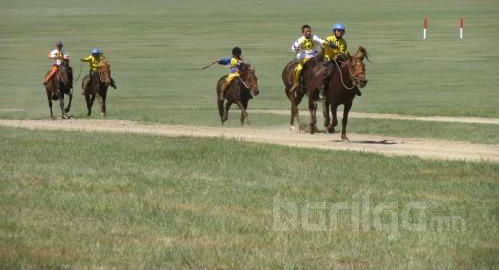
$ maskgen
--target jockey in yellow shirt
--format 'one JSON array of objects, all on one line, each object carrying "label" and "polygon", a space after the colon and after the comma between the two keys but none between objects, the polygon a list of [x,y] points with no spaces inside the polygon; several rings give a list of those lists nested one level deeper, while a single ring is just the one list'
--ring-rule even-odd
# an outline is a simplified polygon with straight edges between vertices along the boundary
[{"label": "jockey in yellow shirt", "polygon": [[[89,72],[89,79],[87,82],[87,85],[89,81],[90,82],[93,76],[98,76],[98,66],[101,61],[101,60],[106,59],[105,58],[102,52],[99,48],[92,48],[91,55],[85,58],[81,58],[80,61],[83,62],[88,62],[90,71]],[[114,79],[110,77],[110,85],[115,89],[116,89],[116,85]],[[84,89],[88,86],[86,85],[84,86],[82,90],[82,96],[84,93]]]},{"label": "jockey in yellow shirt", "polygon": [[311,59],[317,56],[321,51],[321,46],[328,47],[335,46],[334,44],[320,38],[316,35],[313,35],[311,27],[308,25],[303,25],[301,29],[303,36],[298,39],[292,44],[291,48],[292,52],[297,53],[295,58],[299,61],[295,68],[294,80],[294,84],[290,90],[292,92],[296,90],[300,83],[301,72],[305,64]]},{"label": "jockey in yellow shirt", "polygon": [[46,85],[49,80],[56,74],[58,70],[60,65],[65,64],[69,61],[69,54],[66,49],[63,49],[63,45],[61,41],[57,41],[56,44],[55,42],[56,48],[48,53],[48,58],[53,60],[52,68],[51,69],[49,74],[45,77],[44,82],[43,84]]},{"label": "jockey in yellow shirt", "polygon": [[[347,59],[348,54],[347,47],[347,43],[343,37],[345,33],[345,25],[341,23],[335,23],[332,28],[332,34],[327,37],[325,40],[336,45],[335,48],[330,47],[325,49],[325,61],[326,71],[324,79],[324,85],[320,87],[321,91],[324,91],[324,86],[327,82],[332,73],[334,68],[338,66]],[[356,93],[359,97],[362,94],[357,87]]]},{"label": "jockey in yellow shirt", "polygon": [[228,76],[220,88],[221,91],[220,96],[220,100],[224,101],[224,92],[228,87],[231,83],[233,79],[240,76],[239,72],[244,63],[243,59],[241,55],[242,54],[242,50],[238,47],[234,47],[232,50],[232,58],[228,57],[224,58],[219,58],[216,62],[221,65],[228,66],[229,66],[230,70]]}]

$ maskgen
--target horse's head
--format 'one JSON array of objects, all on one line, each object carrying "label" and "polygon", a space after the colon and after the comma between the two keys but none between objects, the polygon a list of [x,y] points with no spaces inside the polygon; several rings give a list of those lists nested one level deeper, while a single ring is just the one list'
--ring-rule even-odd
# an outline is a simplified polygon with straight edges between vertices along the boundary
[{"label": "horse's head", "polygon": [[353,84],[360,87],[361,88],[365,87],[367,83],[367,80],[365,74],[365,65],[363,61],[365,57],[369,62],[369,60],[368,55],[366,49],[361,46],[360,45],[355,55],[351,56],[347,62],[349,66],[350,75],[353,81]]},{"label": "horse's head", "polygon": [[107,59],[104,59],[100,61],[98,65],[98,69],[100,81],[106,85],[107,86],[109,85],[111,81],[110,79],[111,77],[110,64]]},{"label": "horse's head", "polygon": [[241,67],[240,77],[244,85],[250,92],[252,96],[257,96],[259,93],[259,89],[255,69],[248,63],[244,63]]}]

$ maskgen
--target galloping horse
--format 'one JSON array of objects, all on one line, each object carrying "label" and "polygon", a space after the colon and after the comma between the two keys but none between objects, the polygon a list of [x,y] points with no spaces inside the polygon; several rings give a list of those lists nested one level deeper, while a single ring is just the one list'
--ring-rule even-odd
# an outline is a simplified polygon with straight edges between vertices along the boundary
[{"label": "galloping horse", "polygon": [[[327,127],[329,133],[334,133],[334,127],[338,125],[337,114],[337,107],[340,105],[344,105],[344,109],[342,121],[342,132],[341,136],[342,140],[349,140],[346,135],[346,128],[348,120],[348,115],[355,97],[358,87],[363,88],[367,84],[367,80],[365,76],[365,66],[363,61],[365,57],[369,61],[368,55],[366,49],[361,46],[359,46],[355,54],[342,63],[339,68],[335,68],[331,77],[328,82],[328,89],[326,97],[326,105],[324,125]],[[332,123],[330,123],[329,110],[330,107],[333,117]]]},{"label": "galloping horse", "polygon": [[88,111],[87,115],[90,116],[93,103],[97,96],[100,106],[100,115],[105,117],[106,111],[106,104],[107,90],[111,82],[111,76],[110,65],[108,61],[105,59],[99,63],[97,72],[93,74],[91,80],[87,74],[82,80],[82,86],[84,93]]},{"label": "galloping horse", "polygon": [[[59,67],[57,73],[47,82],[45,86],[50,112],[50,117],[53,118],[52,104],[52,100],[60,100],[61,115],[61,119],[68,119],[69,115],[67,114],[70,110],[72,98],[72,93],[73,81],[72,70],[69,66],[66,61],[63,61]],[[69,99],[68,105],[64,110],[64,94],[68,95]],[[50,71],[45,74],[46,77]]]},{"label": "galloping horse", "polygon": [[220,115],[222,126],[228,118],[228,112],[230,107],[233,103],[237,104],[241,111],[241,125],[244,125],[244,121],[246,120],[247,125],[250,125],[246,109],[247,109],[249,99],[259,94],[259,89],[255,72],[255,69],[248,63],[244,63],[240,69],[240,77],[234,78],[228,87],[224,90],[224,96],[227,101],[224,109],[224,100],[220,100],[220,87],[228,75],[223,76],[218,80],[216,89],[218,104],[219,115]]},{"label": "galloping horse", "polygon": [[318,99],[319,93],[317,85],[321,84],[315,80],[317,80],[316,72],[321,67],[324,60],[324,54],[320,52],[320,54],[307,62],[304,66],[302,72],[302,84],[295,90],[295,94],[288,91],[292,88],[294,79],[294,71],[298,61],[294,60],[288,63],[284,68],[282,72],[282,80],[285,86],[285,93],[291,103],[291,113],[290,126],[291,130],[295,130],[294,123],[295,117],[298,124],[299,131],[303,130],[299,117],[298,106],[305,94],[308,96],[308,106],[310,114],[309,127],[311,135],[318,130],[316,126],[316,116],[317,106],[316,102]]}]

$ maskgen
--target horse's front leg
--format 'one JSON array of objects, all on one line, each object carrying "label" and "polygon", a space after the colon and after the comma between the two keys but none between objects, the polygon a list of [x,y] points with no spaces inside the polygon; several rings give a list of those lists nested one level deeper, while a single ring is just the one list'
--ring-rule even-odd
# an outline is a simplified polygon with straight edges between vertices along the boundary
[{"label": "horse's front leg", "polygon": [[46,91],[48,102],[50,113],[50,118],[53,119],[54,119],[53,114],[52,106],[52,102],[51,95],[52,95],[50,91]]},{"label": "horse's front leg", "polygon": [[324,125],[325,128],[329,128],[328,127],[330,123],[330,118],[329,107],[330,105],[326,98],[322,103],[323,107]]},{"label": "horse's front leg", "polygon": [[69,113],[71,106],[73,96],[72,91],[71,89],[68,94],[68,96],[69,100],[68,105],[65,109],[65,112],[68,113]]},{"label": "horse's front leg", "polygon": [[329,125],[328,130],[329,133],[334,133],[335,131],[335,127],[336,127],[338,123],[337,116],[337,110],[338,104],[330,104],[332,116],[332,123]]},{"label": "horse's front leg", "polygon": [[244,112],[246,112],[246,117],[245,117],[245,114],[244,115],[243,110],[241,110],[241,114],[240,119],[241,125],[244,125],[244,121],[245,119],[246,118],[247,122],[248,125],[250,125],[249,119],[247,114],[247,110],[248,102],[247,100],[245,101],[242,102],[242,103],[244,110]]},{"label": "horse's front leg", "polygon": [[106,99],[106,95],[105,90],[104,92],[98,93],[97,92],[97,97],[100,107],[100,115],[103,117],[107,116],[106,115],[106,102],[105,104]]},{"label": "horse's front leg", "polygon": [[342,134],[341,136],[342,140],[347,141],[349,141],[348,137],[346,135],[346,130],[348,119],[349,110],[351,109],[352,105],[352,103],[350,103],[344,105],[344,109],[342,123]]},{"label": "horse's front leg", "polygon": [[309,120],[309,129],[310,134],[313,134],[318,131],[317,127],[316,126],[316,115],[317,105],[313,100],[313,98],[309,97],[309,105],[308,103],[310,117]]},{"label": "horse's front leg", "polygon": [[228,101],[227,100],[225,107],[224,113],[222,119],[222,125],[226,120],[227,122],[228,116],[228,112],[230,108],[230,107],[232,104],[232,102]]},{"label": "horse's front leg", "polygon": [[68,119],[67,115],[65,114],[64,107],[64,92],[63,94],[61,90],[58,95],[59,97],[61,112],[61,119]]},{"label": "horse's front leg", "polygon": [[87,110],[88,110],[87,116],[90,116],[91,114],[92,107],[95,99],[95,95],[86,92],[85,94],[85,98],[87,106]]},{"label": "horse's front leg", "polygon": [[249,127],[250,123],[248,116],[247,109],[246,111],[247,105],[247,101],[245,102],[237,102],[237,104],[241,111],[241,115],[240,119],[241,125],[245,125],[244,124],[245,119],[247,124]]}]

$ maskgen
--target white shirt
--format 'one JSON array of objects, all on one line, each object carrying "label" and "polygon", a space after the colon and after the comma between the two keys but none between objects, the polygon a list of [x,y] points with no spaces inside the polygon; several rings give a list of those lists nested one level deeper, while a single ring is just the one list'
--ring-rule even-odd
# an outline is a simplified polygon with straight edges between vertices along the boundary
[{"label": "white shirt", "polygon": [[[63,59],[69,59],[69,54],[67,50],[63,48],[60,52],[58,49],[55,49],[50,52],[48,57],[53,60],[53,64],[56,65],[61,65]],[[58,56],[59,52],[64,57],[60,58]]]},{"label": "white shirt", "polygon": [[313,43],[313,46],[309,48],[305,48],[304,45],[304,41],[307,39],[303,36],[296,40],[291,47],[292,52],[298,53],[296,55],[296,59],[300,60],[306,58],[311,58],[316,56],[320,53],[322,44],[326,43],[326,41],[320,38],[316,35],[312,35],[311,39]]}]

